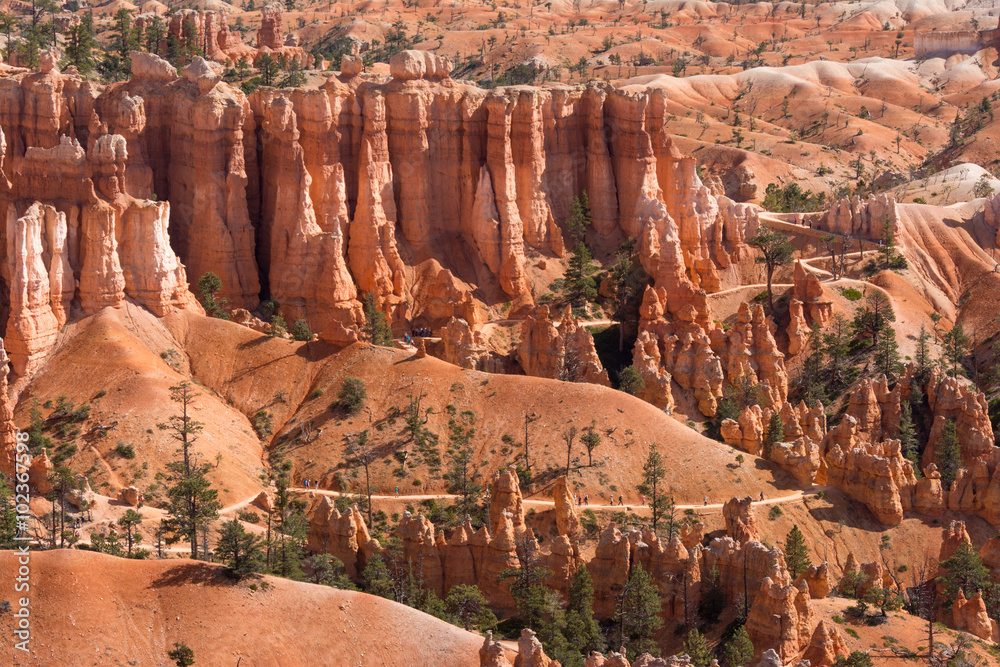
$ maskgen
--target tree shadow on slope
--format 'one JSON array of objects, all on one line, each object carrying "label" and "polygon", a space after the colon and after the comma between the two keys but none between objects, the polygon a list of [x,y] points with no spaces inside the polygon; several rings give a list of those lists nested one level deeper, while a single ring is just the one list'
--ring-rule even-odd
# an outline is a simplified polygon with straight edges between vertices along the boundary
[{"label": "tree shadow on slope", "polygon": [[194,585],[227,587],[234,585],[235,581],[226,575],[221,566],[198,562],[190,562],[173,566],[163,572],[151,582],[151,588],[164,588]]}]

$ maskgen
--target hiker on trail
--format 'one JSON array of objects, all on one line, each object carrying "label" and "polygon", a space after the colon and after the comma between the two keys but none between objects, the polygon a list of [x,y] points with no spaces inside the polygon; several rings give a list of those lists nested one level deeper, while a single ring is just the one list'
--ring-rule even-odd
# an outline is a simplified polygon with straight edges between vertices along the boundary
[{"label": "hiker on trail", "polygon": [[763,502],[764,500],[764,493],[765,492],[761,491],[760,496],[760,501]]},{"label": "hiker on trail", "polygon": [[707,506],[708,504],[708,498],[706,494],[704,497],[704,505]]},{"label": "hiker on trail", "polygon": [[588,505],[589,507],[589,494],[585,494],[584,497],[584,505]]},{"label": "hiker on trail", "polygon": [[620,494],[619,497],[619,506],[623,506],[623,495]]},{"label": "hiker on trail", "polygon": [[398,486],[396,486],[395,489],[395,495],[398,496]]},{"label": "hiker on trail", "polygon": [[641,500],[642,506],[645,506],[646,499],[644,493],[641,497]]}]

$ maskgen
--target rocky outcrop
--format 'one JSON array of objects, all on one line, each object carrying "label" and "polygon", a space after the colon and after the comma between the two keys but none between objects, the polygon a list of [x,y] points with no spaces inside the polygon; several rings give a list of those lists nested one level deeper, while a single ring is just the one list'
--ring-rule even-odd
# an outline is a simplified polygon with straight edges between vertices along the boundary
[{"label": "rocky outcrop", "polygon": [[671,375],[663,368],[658,341],[651,332],[644,330],[639,335],[633,348],[633,366],[642,378],[643,384],[636,396],[670,413],[672,412],[674,404]]},{"label": "rocky outcrop", "polygon": [[595,557],[587,563],[594,585],[595,595],[593,609],[599,617],[609,617],[614,613],[615,603],[612,587],[623,585],[628,578],[631,560],[631,549],[629,541],[614,522],[610,522],[602,533],[595,551]]},{"label": "rocky outcrop", "polygon": [[990,618],[981,590],[977,591],[973,597],[967,600],[963,592],[960,589],[952,605],[952,615],[956,629],[965,631],[987,641],[994,642],[1000,635],[997,622]]},{"label": "rocky outcrop", "polygon": [[793,274],[793,295],[790,304],[797,302],[807,325],[817,324],[822,330],[831,319],[833,311],[833,303],[816,274],[806,270],[800,261],[796,261]]},{"label": "rocky outcrop", "polygon": [[13,403],[8,393],[8,374],[10,369],[9,360],[3,345],[4,340],[0,339],[0,472],[13,478],[16,471],[15,459],[18,430],[14,422],[14,408]]},{"label": "rocky outcrop", "polygon": [[744,544],[758,539],[759,533],[752,504],[754,500],[748,496],[741,499],[734,497],[727,501],[723,507],[723,513],[727,535],[736,541]]},{"label": "rocky outcrop", "polygon": [[342,514],[335,508],[330,497],[324,496],[310,514],[310,522],[306,546],[309,551],[328,553],[344,563],[346,575],[355,579],[362,572],[372,554],[378,551],[378,542],[370,537],[367,527],[357,506],[353,505]]},{"label": "rocky outcrop", "polygon": [[829,432],[824,443],[826,451],[826,483],[839,488],[856,500],[866,505],[879,521],[887,525],[899,525],[905,512],[912,507],[912,495],[916,482],[911,462],[902,457],[899,440],[889,440],[879,443],[859,442],[857,435],[857,420],[850,415],[845,415],[840,424]]},{"label": "rocky outcrop", "polygon": [[521,533],[525,528],[523,502],[516,470],[513,465],[499,471],[494,476],[490,485],[489,525],[493,535],[498,535],[504,521],[505,516],[509,518],[513,530],[517,533]]},{"label": "rocky outcrop", "polygon": [[441,359],[466,369],[494,372],[502,370],[491,354],[485,337],[481,331],[473,330],[465,319],[452,317],[440,332],[442,347]]},{"label": "rocky outcrop", "polygon": [[610,386],[609,378],[596,352],[591,334],[577,323],[567,308],[558,327],[549,317],[548,306],[539,306],[521,324],[521,339],[517,354],[526,375],[578,382],[586,382]]},{"label": "rocky outcrop", "polygon": [[579,537],[581,530],[581,524],[573,498],[568,489],[566,476],[556,479],[552,492],[554,504],[556,527],[560,535],[573,539]]},{"label": "rocky outcrop", "polygon": [[754,600],[746,620],[746,628],[755,649],[755,655],[759,657],[766,650],[773,649],[778,653],[782,665],[791,662],[810,642],[811,619],[808,586],[802,582],[797,586],[793,584],[783,567],[775,567],[771,574],[763,580],[760,591]]},{"label": "rocky outcrop", "polygon": [[845,236],[860,236],[866,239],[876,241],[883,237],[885,225],[889,224],[894,227],[898,226],[899,215],[896,201],[891,195],[870,195],[865,199],[855,196],[838,200],[830,207],[822,221],[822,229]]},{"label": "rocky outcrop", "polygon": [[817,565],[812,565],[799,575],[795,582],[797,586],[802,581],[808,586],[809,594],[811,599],[818,599],[828,596],[833,587],[829,565],[826,561]]},{"label": "rocky outcrop", "polygon": [[847,656],[849,652],[845,640],[834,624],[824,619],[817,624],[802,658],[803,660],[807,660],[810,667],[828,667],[833,664],[838,656]]}]

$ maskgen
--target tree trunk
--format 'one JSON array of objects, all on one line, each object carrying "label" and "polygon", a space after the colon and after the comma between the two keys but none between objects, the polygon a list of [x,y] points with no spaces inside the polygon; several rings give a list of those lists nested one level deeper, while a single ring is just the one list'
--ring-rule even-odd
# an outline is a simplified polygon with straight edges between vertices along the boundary
[{"label": "tree trunk", "polygon": [[767,289],[768,293],[769,305],[773,315],[774,308],[772,286],[773,267],[770,265],[768,265],[767,272]]}]

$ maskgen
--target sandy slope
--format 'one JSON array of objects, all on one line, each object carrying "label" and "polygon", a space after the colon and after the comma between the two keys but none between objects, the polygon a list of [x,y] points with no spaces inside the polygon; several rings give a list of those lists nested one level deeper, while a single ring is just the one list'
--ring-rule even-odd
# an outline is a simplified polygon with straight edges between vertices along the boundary
[{"label": "sandy slope", "polygon": [[[5,640],[0,659],[6,665],[70,666],[169,665],[166,653],[179,640],[193,648],[197,665],[226,666],[241,664],[255,667],[332,666],[398,666],[471,667],[479,664],[478,651],[483,638],[412,609],[378,597],[270,577],[258,581],[258,591],[251,590],[248,583],[234,584],[221,571],[220,566],[185,560],[132,561],[86,552],[61,550],[32,553],[31,627],[34,634],[29,658],[16,654]],[[0,552],[0,588],[12,592],[16,562],[12,552]],[[11,613],[0,615],[0,629],[5,637],[11,637]]]}]

